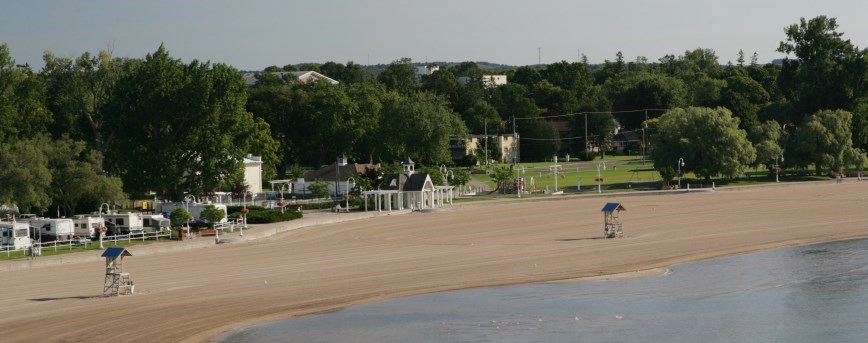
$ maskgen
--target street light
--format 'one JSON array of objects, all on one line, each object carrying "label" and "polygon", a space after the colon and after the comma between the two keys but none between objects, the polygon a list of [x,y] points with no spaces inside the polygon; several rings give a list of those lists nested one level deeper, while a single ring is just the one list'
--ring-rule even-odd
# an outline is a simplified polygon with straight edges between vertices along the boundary
[{"label": "street light", "polygon": [[775,157],[775,163],[774,167],[776,179],[776,182],[779,182],[779,173],[781,168],[780,167],[778,163],[778,158],[780,159],[780,163],[784,161],[784,157],[783,154],[779,154],[781,155]]},{"label": "street light", "polygon": [[680,157],[677,163],[678,173],[678,187],[680,190],[681,186],[681,167],[685,166],[684,159]]}]

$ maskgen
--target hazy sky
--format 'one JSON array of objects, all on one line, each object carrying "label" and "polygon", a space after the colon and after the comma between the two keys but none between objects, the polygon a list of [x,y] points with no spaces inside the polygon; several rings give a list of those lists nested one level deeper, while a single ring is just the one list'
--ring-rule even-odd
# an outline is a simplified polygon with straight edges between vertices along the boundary
[{"label": "hazy sky", "polygon": [[242,70],[260,70],[271,65],[334,61],[342,63],[379,64],[410,56],[415,61],[483,61],[514,65],[576,61],[579,53],[587,55],[592,64],[613,59],[617,51],[622,51],[628,61],[642,55],[654,62],[666,54],[682,55],[685,50],[701,47],[715,50],[721,62],[734,61],[740,48],[749,56],[756,51],[762,63],[784,56],[774,51],[784,38],[783,27],[799,22],[799,17],[812,18],[821,14],[838,18],[839,30],[858,47],[868,47],[868,3],[863,0],[729,0],[583,1],[549,0],[522,1],[508,0],[442,0],[438,1],[360,0],[256,0],[240,1],[218,0],[93,0],[3,0],[0,4],[0,44],[7,43],[17,64],[28,63],[36,69],[42,68],[42,52],[47,49],[60,56],[72,57],[111,48],[115,56],[142,58],[164,43],[171,56],[187,62],[195,59],[226,63]]}]

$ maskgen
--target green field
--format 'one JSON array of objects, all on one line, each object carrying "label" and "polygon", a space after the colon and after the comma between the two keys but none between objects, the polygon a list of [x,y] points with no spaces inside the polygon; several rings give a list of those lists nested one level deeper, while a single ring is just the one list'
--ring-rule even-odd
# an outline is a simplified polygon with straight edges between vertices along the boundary
[{"label": "green field", "polygon": [[[643,161],[633,156],[617,156],[591,162],[558,162],[561,168],[557,178],[557,187],[555,187],[555,178],[551,170],[552,162],[526,163],[519,164],[519,175],[525,178],[526,189],[540,192],[547,189],[553,192],[557,190],[575,191],[580,181],[583,192],[596,192],[598,171],[603,180],[600,184],[602,192],[612,191],[653,190],[661,189],[663,182],[658,172],[654,170],[652,160]],[[762,169],[757,170],[752,169],[745,172],[743,178],[715,178],[711,180],[716,186],[751,185],[776,182],[773,175]],[[827,180],[828,176],[788,175],[794,171],[787,171],[779,177],[781,182]],[[711,187],[711,183],[706,185],[704,180],[696,177],[693,173],[685,173],[682,178],[682,189],[689,183],[694,185],[701,184],[705,187]],[[473,178],[488,185],[491,190],[497,187],[488,174],[473,174]],[[678,183],[678,178],[672,181],[673,185]],[[801,174],[809,174],[805,171],[797,171]]]}]

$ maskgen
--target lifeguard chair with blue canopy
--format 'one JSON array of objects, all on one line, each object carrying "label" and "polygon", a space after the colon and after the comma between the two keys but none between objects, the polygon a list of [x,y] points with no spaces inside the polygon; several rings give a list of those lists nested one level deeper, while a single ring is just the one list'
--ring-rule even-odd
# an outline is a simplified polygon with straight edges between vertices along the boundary
[{"label": "lifeguard chair with blue canopy", "polygon": [[132,254],[123,247],[110,247],[105,250],[101,256],[106,258],[106,270],[103,293],[103,296],[132,295],[134,291],[134,286],[129,274],[123,271],[123,258],[126,256],[132,256]]},{"label": "lifeguard chair with blue canopy", "polygon": [[619,213],[626,210],[620,203],[606,203],[602,210],[604,214],[604,238],[623,238],[622,224],[619,218]]}]

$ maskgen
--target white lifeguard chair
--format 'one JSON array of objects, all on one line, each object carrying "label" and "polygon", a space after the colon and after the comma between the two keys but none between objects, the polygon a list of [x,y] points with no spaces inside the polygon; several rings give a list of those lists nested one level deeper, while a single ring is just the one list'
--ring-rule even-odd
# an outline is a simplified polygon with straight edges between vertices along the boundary
[{"label": "white lifeguard chair", "polygon": [[110,247],[105,250],[101,256],[106,258],[106,269],[103,293],[103,296],[132,295],[134,291],[134,286],[133,282],[130,278],[129,273],[123,272],[123,258],[126,256],[132,256],[132,254],[123,247]]},{"label": "white lifeguard chair", "polygon": [[622,224],[619,219],[619,215],[620,211],[625,211],[625,208],[619,203],[607,203],[602,210],[604,214],[604,238],[622,238],[623,236]]}]

